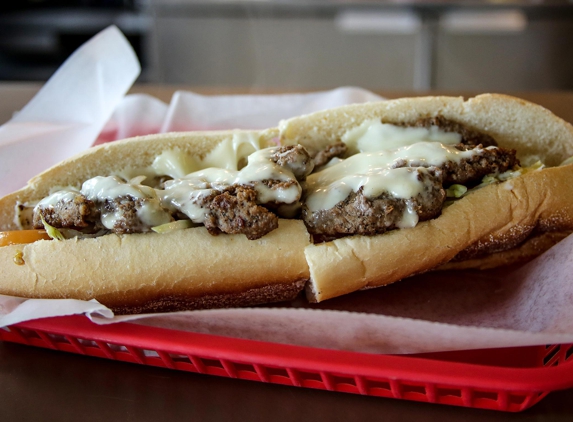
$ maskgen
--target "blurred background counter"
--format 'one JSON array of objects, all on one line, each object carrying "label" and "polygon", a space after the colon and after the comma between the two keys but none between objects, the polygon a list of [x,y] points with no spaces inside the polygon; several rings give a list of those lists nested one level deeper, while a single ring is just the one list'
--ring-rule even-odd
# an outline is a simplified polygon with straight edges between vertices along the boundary
[{"label": "blurred background counter", "polygon": [[211,1],[177,0],[29,0],[18,2],[2,2],[0,21],[0,80],[46,80],[72,51],[104,27],[114,23],[127,35],[145,67],[139,82],[250,89],[256,91],[271,89],[296,90],[323,89],[346,85],[354,85],[373,90],[443,90],[498,91],[560,90],[573,89],[573,3],[566,1],[436,1],[261,0],[257,1],[227,0]]}]

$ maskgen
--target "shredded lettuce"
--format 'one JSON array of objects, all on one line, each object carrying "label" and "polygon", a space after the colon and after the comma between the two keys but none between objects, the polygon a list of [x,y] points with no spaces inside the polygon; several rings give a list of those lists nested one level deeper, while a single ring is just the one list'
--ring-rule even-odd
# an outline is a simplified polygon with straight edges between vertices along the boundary
[{"label": "shredded lettuce", "polygon": [[446,190],[446,194],[448,198],[459,198],[463,196],[467,191],[468,190],[466,186],[458,184],[453,184],[447,189]]},{"label": "shredded lettuce", "polygon": [[195,226],[191,220],[180,220],[172,222],[150,228],[155,232],[162,234],[167,233],[178,230],[189,228]]},{"label": "shredded lettuce", "polygon": [[517,177],[527,173],[540,170],[546,166],[538,160],[537,162],[527,167],[520,167],[515,170],[509,170],[503,173],[495,174],[488,175],[483,178],[482,183],[469,190],[473,191],[494,183],[503,182]]},{"label": "shredded lettuce", "polygon": [[[520,167],[514,170],[509,170],[505,172],[487,175],[483,177],[481,183],[473,188],[469,189],[462,185],[456,184],[450,186],[446,191],[447,197],[450,198],[461,198],[469,193],[477,190],[489,185],[509,180],[530,172],[540,170],[544,168],[544,164],[538,161],[529,167]],[[450,205],[454,202],[453,200],[446,204],[444,206]],[[571,159],[571,163],[573,163],[573,156]]]},{"label": "shredded lettuce", "polygon": [[56,228],[47,223],[42,215],[41,216],[41,220],[46,231],[49,237],[55,240],[65,240],[65,239],[61,232]]},{"label": "shredded lettuce", "polygon": [[562,166],[568,165],[573,163],[573,156],[568,158],[559,165]]}]

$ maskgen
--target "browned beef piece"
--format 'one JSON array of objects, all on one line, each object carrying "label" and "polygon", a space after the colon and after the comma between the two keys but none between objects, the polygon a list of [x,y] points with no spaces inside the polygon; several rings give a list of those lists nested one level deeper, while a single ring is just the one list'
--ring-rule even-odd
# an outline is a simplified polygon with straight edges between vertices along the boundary
[{"label": "browned beef piece", "polygon": [[454,132],[460,134],[462,138],[461,142],[462,144],[476,146],[481,144],[485,147],[490,146],[497,146],[495,139],[488,135],[468,127],[462,124],[447,119],[442,116],[436,116],[434,117],[422,118],[411,124],[404,124],[404,126],[419,127],[429,128],[433,126],[436,126],[447,132]]},{"label": "browned beef piece", "polygon": [[209,210],[204,223],[210,234],[216,235],[222,232],[230,234],[245,234],[248,239],[253,240],[258,239],[278,227],[278,217],[263,207],[256,204],[256,192],[250,187],[236,185],[228,188],[222,193],[214,193],[211,197],[205,198],[205,202],[210,202],[208,206]]},{"label": "browned beef piece", "polygon": [[286,168],[292,172],[297,180],[305,180],[306,176],[311,173],[314,167],[314,162],[304,147],[300,145],[295,145],[291,146],[284,146],[277,149],[271,156],[271,160],[280,166]]},{"label": "browned beef piece", "polygon": [[479,155],[474,155],[470,160],[462,160],[459,164],[452,162],[446,163],[442,168],[444,172],[444,184],[464,184],[479,181],[488,174],[501,173],[511,169],[520,164],[516,156],[516,151],[511,149],[501,148],[493,148],[489,149],[483,149]]},{"label": "browned beef piece", "polygon": [[139,233],[149,231],[149,227],[143,223],[137,214],[137,212],[145,203],[146,199],[135,199],[127,195],[116,198],[112,201],[106,201],[103,206],[103,213],[112,213],[120,217],[117,218],[111,231],[118,234]]},{"label": "browned beef piece", "polygon": [[339,141],[335,143],[328,146],[324,149],[318,152],[314,158],[314,162],[316,167],[322,166],[328,163],[332,158],[337,157],[341,158],[345,155],[347,151],[347,147],[345,143]]},{"label": "browned beef piece", "polygon": [[380,234],[398,227],[409,207],[416,212],[420,221],[431,219],[440,215],[446,195],[442,187],[440,169],[429,172],[419,172],[418,179],[424,182],[428,189],[416,197],[407,199],[395,198],[388,193],[384,193],[376,198],[369,199],[364,196],[361,188],[356,192],[351,193],[346,199],[340,202],[330,209],[312,212],[304,204],[302,215],[310,233],[314,235],[331,236],[335,237],[354,234],[367,235]]},{"label": "browned beef piece", "polygon": [[99,218],[99,212],[94,203],[78,193],[72,201],[59,200],[54,206],[39,207],[34,213],[33,222],[34,228],[44,228],[41,218],[43,216],[45,221],[52,226],[58,228],[62,228],[83,229],[95,225]]},{"label": "browned beef piece", "polygon": [[[501,173],[511,169],[519,164],[515,150],[498,147],[497,148],[483,149],[468,159],[461,160],[459,164],[450,160],[440,167],[443,171],[443,183],[447,186],[453,184],[469,184],[480,181],[485,176],[489,174]],[[404,161],[396,163],[395,167],[402,167],[409,166],[413,167],[420,166],[425,167],[425,162],[413,163],[408,163]],[[469,146],[457,145],[460,150],[470,150],[474,148]],[[476,149],[481,148],[479,145]]]}]

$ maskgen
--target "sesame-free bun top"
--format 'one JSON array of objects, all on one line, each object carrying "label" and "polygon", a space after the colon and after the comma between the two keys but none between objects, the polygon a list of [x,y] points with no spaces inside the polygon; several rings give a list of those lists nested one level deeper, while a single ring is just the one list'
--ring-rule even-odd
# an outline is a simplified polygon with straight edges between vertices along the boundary
[{"label": "sesame-free bun top", "polygon": [[543,107],[511,96],[496,94],[484,94],[464,101],[463,97],[416,97],[344,106],[282,121],[279,125],[281,142],[287,144],[300,143],[314,152],[339,140],[349,130],[370,119],[379,119],[384,123],[404,124],[412,123],[421,118],[440,116],[478,130],[491,136],[503,147],[516,149],[520,160],[526,165],[540,160],[548,166],[556,166],[573,155],[573,127]]},{"label": "sesame-free bun top", "polygon": [[15,230],[19,228],[14,220],[15,214],[15,206],[19,203],[29,203],[37,201],[50,194],[54,189],[71,186],[79,188],[84,181],[97,176],[105,176],[117,174],[127,169],[136,169],[145,168],[151,165],[157,156],[167,150],[177,150],[189,156],[201,159],[223,142],[231,142],[236,135],[254,137],[259,139],[261,147],[276,145],[272,141],[278,136],[275,129],[260,131],[247,131],[241,130],[202,132],[185,132],[158,134],[136,137],[104,144],[94,147],[61,162],[31,179],[25,187],[0,199],[0,230]]}]

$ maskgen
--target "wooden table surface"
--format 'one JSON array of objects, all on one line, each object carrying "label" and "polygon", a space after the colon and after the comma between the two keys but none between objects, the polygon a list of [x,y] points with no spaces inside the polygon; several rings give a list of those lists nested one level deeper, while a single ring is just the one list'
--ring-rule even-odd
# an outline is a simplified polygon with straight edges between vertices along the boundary
[{"label": "wooden table surface", "polygon": [[[552,393],[538,404],[522,413],[514,414],[346,394],[236,380],[136,365],[0,342],[0,421],[139,421],[185,420],[206,422],[213,421],[291,421],[310,420],[314,422],[327,421],[429,421],[573,421],[573,389]],[[14,111],[20,109],[37,92],[39,84],[4,84],[0,86],[0,123],[8,120]],[[515,93],[523,98],[542,104],[568,121],[573,121],[573,93],[550,92],[546,93]],[[149,93],[167,102],[177,87],[137,86],[131,91]],[[224,90],[194,90],[206,94],[229,92]],[[380,93],[392,99],[409,93]]]}]

